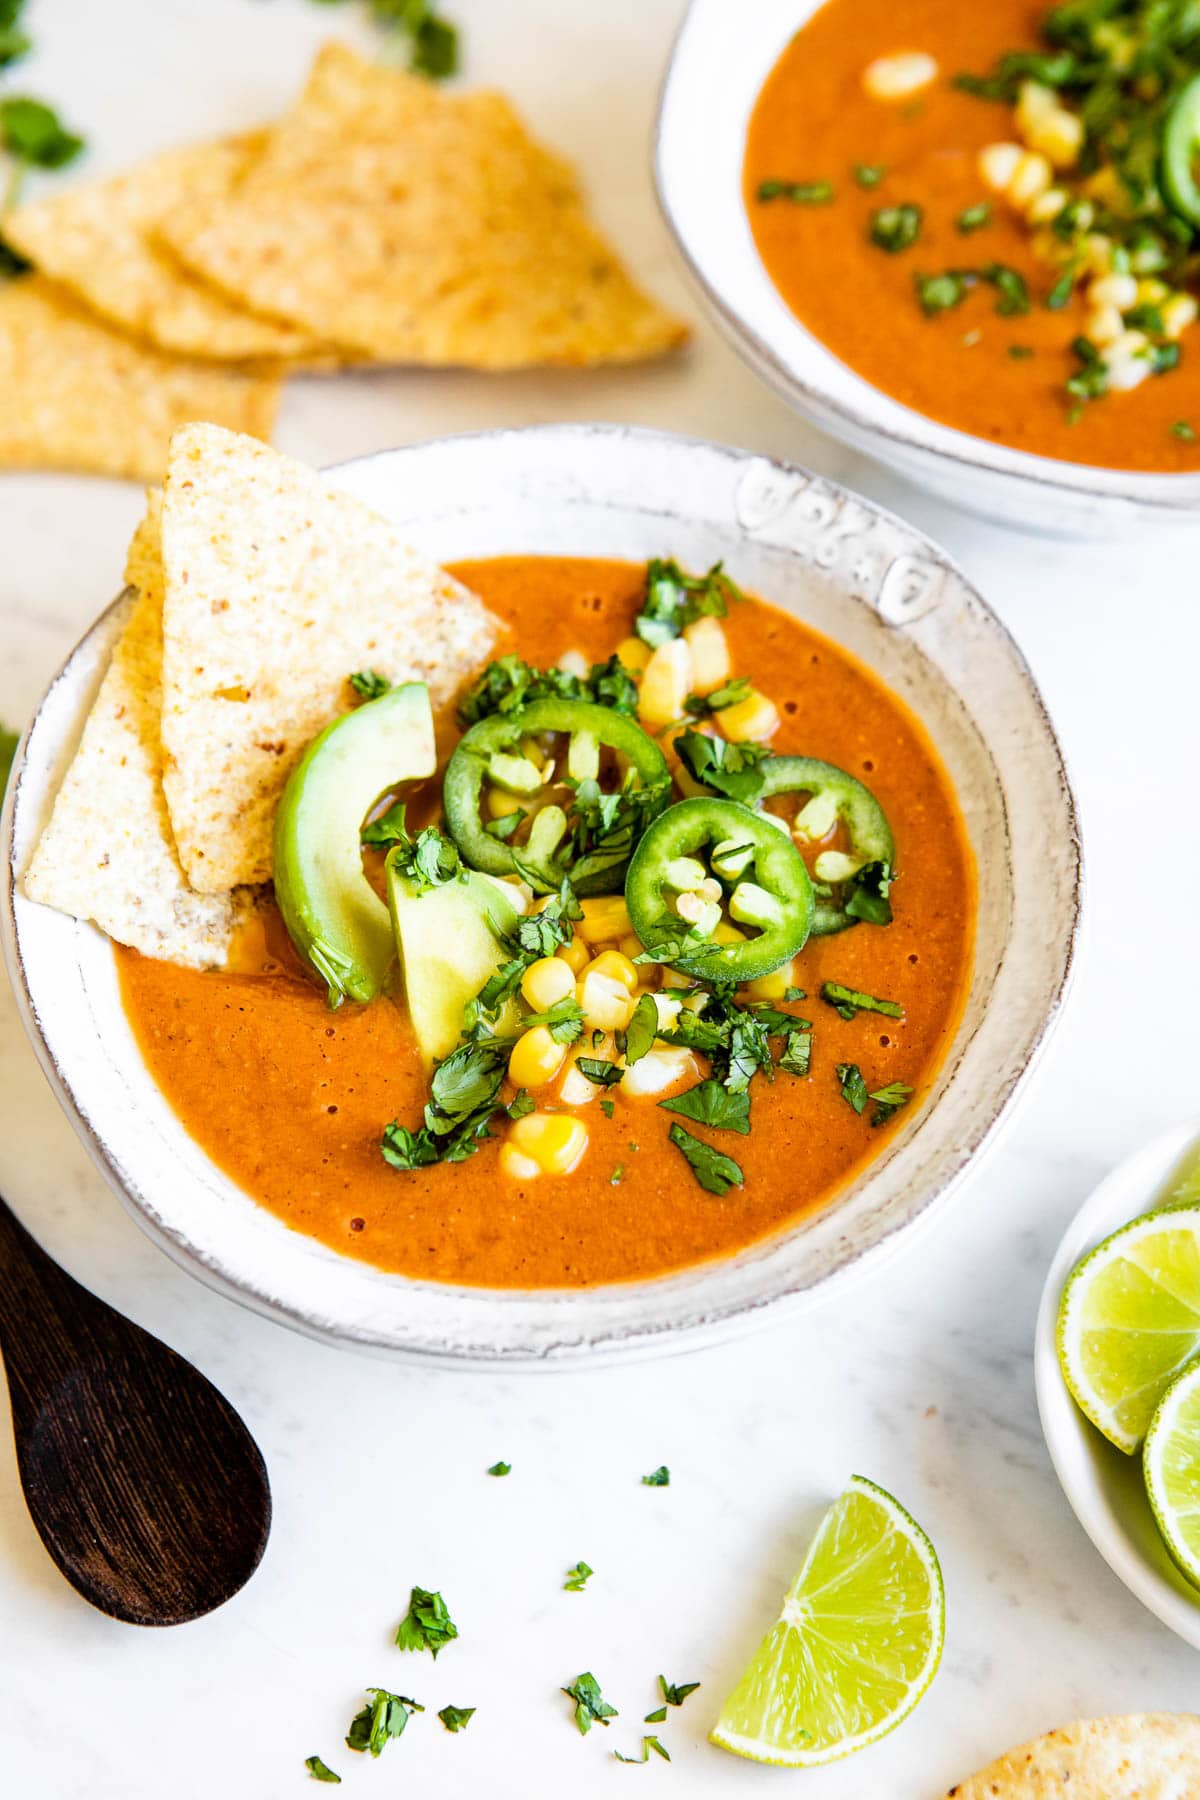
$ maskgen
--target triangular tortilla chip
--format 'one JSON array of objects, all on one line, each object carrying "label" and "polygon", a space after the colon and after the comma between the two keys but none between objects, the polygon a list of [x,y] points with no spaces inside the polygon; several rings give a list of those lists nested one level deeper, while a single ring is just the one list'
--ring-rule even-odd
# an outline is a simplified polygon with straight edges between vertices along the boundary
[{"label": "triangular tortilla chip", "polygon": [[245,312],[188,274],[150,236],[185,201],[219,205],[265,139],[263,133],[170,150],[113,179],[76,188],[21,208],[5,217],[4,236],[43,274],[66,286],[103,318],[175,355],[225,361],[311,358],[323,352],[307,334]]},{"label": "triangular tortilla chip", "polygon": [[405,546],[391,526],[368,508],[327,486],[316,473],[244,437],[199,424],[178,433],[172,444],[164,493],[163,554],[165,572],[163,717],[164,785],[179,854],[192,886],[209,893],[271,876],[273,812],[286,779],[308,741],[351,702],[348,676],[371,668],[393,681],[426,681],[435,706],[448,700],[489,651],[499,626],[476,598],[424,557]]},{"label": "triangular tortilla chip", "polygon": [[366,63],[345,46],[331,45],[319,55],[305,91],[227,200],[188,203],[163,228],[166,241],[188,267],[253,310],[290,321],[324,341],[346,344],[379,361],[501,369],[547,364],[583,365],[654,357],[681,344],[688,328],[640,291],[589,219],[575,176],[565,163],[532,140],[506,98],[494,92],[446,94],[414,74]]},{"label": "triangular tortilla chip", "polygon": [[152,480],[160,478],[171,434],[186,422],[202,417],[264,438],[270,433],[280,389],[276,377],[170,357],[112,329],[40,275],[0,282],[0,467],[72,470]]},{"label": "triangular tortilla chip", "polygon": [[966,1781],[950,1789],[946,1800],[1179,1800],[1200,1794],[1200,1717],[1194,1715],[1136,1714],[1077,1722],[1013,1750]]},{"label": "triangular tortilla chip", "polygon": [[161,780],[161,625],[162,587],[158,494],[151,494],[147,514],[131,545],[125,579],[137,590],[75,754],[23,881],[28,898],[98,924],[110,937],[149,956],[199,968],[224,965],[236,927],[253,907],[255,897],[246,890],[215,896],[198,894],[189,889],[175,851]]}]

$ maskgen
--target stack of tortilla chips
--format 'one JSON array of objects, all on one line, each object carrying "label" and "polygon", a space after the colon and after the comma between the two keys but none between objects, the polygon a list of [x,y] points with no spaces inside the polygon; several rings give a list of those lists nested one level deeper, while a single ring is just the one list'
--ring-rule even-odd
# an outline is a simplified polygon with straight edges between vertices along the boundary
[{"label": "stack of tortilla chips", "polygon": [[494,92],[445,93],[419,76],[371,64],[341,45],[320,52],[298,103],[275,127],[214,143],[172,150],[120,176],[24,207],[4,220],[4,235],[35,271],[0,286],[0,465],[75,468],[154,479],[173,429],[196,417],[268,437],[283,375],[289,371],[380,363],[505,370],[540,365],[589,365],[657,356],[681,344],[687,329],[640,290],[592,224],[572,169],[532,139],[506,98]]},{"label": "stack of tortilla chips", "polygon": [[27,897],[96,923],[111,937],[146,954],[192,967],[222,967],[271,872],[272,819],[282,788],[309,740],[354,700],[346,677],[367,668],[393,681],[425,681],[435,706],[446,703],[491,649],[499,626],[473,594],[403,543],[384,519],[257,441],[206,423],[184,427],[172,441],[163,489],[152,493],[128,557],[124,624],[80,742],[24,879]]}]

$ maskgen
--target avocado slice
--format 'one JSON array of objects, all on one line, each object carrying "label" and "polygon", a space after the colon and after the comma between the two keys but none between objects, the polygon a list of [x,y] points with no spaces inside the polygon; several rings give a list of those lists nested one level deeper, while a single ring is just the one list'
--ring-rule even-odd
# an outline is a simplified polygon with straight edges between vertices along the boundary
[{"label": "avocado slice", "polygon": [[427,687],[415,683],[402,685],[338,718],[313,740],[286,785],[275,819],[273,864],[276,899],[293,944],[306,963],[327,985],[331,1007],[346,999],[368,1002],[382,993],[396,951],[387,908],[363,873],[360,839],[361,824],[382,795],[401,781],[430,776],[436,768],[434,729]]},{"label": "avocado slice", "polygon": [[[505,892],[503,883],[475,872],[420,892],[414,882],[399,871],[392,852],[386,864],[387,892],[401,965],[407,1007],[421,1053],[429,1064],[445,1056],[457,1044],[463,1027],[465,1007],[508,957],[501,940],[514,931],[519,915],[516,901]],[[503,1036],[516,1021],[511,1002],[498,1022],[497,1031]]]}]

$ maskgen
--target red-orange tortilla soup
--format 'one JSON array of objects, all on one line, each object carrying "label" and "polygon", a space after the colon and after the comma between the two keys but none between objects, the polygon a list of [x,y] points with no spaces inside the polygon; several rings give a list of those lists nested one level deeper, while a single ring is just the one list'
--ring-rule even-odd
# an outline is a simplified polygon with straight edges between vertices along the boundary
[{"label": "red-orange tortilla soup", "polygon": [[[650,1002],[618,1029],[591,1027],[561,1050],[569,1065],[592,1053],[602,1078],[572,1107],[561,1098],[562,1070],[505,1113],[462,1160],[396,1168],[381,1156],[381,1130],[396,1120],[411,1154],[430,1093],[430,1073],[398,989],[366,1005],[347,1000],[335,1010],[293,950],[274,910],[265,913],[265,933],[241,946],[241,972],[196,972],[115,948],[125,1007],[152,1074],[189,1133],[239,1186],[293,1228],[383,1269],[437,1281],[504,1287],[566,1287],[654,1276],[733,1251],[828,1203],[919,1106],[953,1034],[969,981],[975,902],[971,855],[948,778],[921,724],[860,663],[793,616],[755,598],[731,596],[724,619],[695,635],[691,679],[719,635],[727,646],[730,677],[701,700],[684,696],[705,746],[715,744],[731,769],[741,719],[751,773],[764,753],[818,758],[864,785],[891,827],[896,856],[886,924],[868,902],[852,928],[811,936],[784,971],[728,992],[772,1033],[770,1060],[714,1095],[725,1124],[662,1105],[696,1089],[714,1067],[699,1035],[678,1046],[680,1004],[711,1025],[723,1003],[707,1004],[665,963],[633,964],[640,945],[620,924],[621,888],[585,900],[561,959],[571,964],[563,992],[602,956],[617,994],[626,960],[634,967],[632,992],[669,1002],[656,1016]],[[621,644],[623,663],[641,683],[641,725],[661,735],[678,791],[703,791],[679,769],[671,730],[647,722],[650,645],[633,634],[648,572],[620,562],[518,556],[460,565],[453,572],[504,620],[510,636],[495,649],[541,669],[604,664]],[[765,850],[742,900],[754,922],[711,924],[705,894],[739,887],[709,875],[689,889],[674,860],[679,925],[746,949],[791,926],[772,895]],[[629,1094],[637,1018],[670,1029],[655,1053],[690,1069],[654,1093]],[[586,1144],[566,1173],[521,1173],[537,1151],[531,1118],[577,1120]],[[843,823],[830,818],[803,858],[837,880],[855,865]],[[538,821],[484,781],[491,825],[523,814],[509,838],[489,833],[489,844],[525,846]],[[408,800],[412,828],[440,819],[440,775]],[[520,787],[518,763],[545,754],[531,744],[487,772]],[[438,720],[439,751],[445,758],[462,732],[451,716]],[[794,837],[758,823],[753,828],[792,858]],[[765,807],[790,825],[799,803],[782,793]],[[572,738],[566,751],[577,774],[589,749]],[[817,871],[817,907],[833,904]],[[555,1018],[580,1011],[568,993]],[[846,1003],[845,990],[886,1010]],[[506,1079],[498,1100],[512,1102],[515,1083]]]},{"label": "red-orange tortilla soup", "polygon": [[884,392],[933,419],[1016,449],[1104,467],[1169,472],[1200,467],[1200,190],[1195,177],[1200,129],[1200,42],[1173,10],[1142,0],[1051,8],[1041,0],[992,0],[980,6],[949,0],[826,0],[798,30],[766,79],[751,120],[745,152],[744,199],[760,256],[789,309],[840,359]]}]

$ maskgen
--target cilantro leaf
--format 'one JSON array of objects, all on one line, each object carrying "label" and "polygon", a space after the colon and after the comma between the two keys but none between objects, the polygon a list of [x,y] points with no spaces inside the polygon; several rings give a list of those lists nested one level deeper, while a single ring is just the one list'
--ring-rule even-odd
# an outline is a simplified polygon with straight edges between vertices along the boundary
[{"label": "cilantro leaf", "polygon": [[750,1096],[746,1090],[729,1091],[718,1081],[710,1077],[693,1088],[657,1103],[660,1107],[695,1122],[719,1129],[731,1130],[746,1136],[750,1130]]},{"label": "cilantro leaf", "polygon": [[692,694],[687,697],[685,704],[685,713],[698,717],[709,716],[746,700],[752,692],[752,685],[747,677],[734,677],[711,691],[706,695]]},{"label": "cilantro leaf", "polygon": [[658,1678],[660,1688],[667,1706],[680,1707],[690,1694],[698,1690],[701,1684],[696,1682],[675,1685],[667,1683],[666,1679],[660,1674]]},{"label": "cilantro leaf", "polygon": [[648,1759],[649,1750],[654,1750],[656,1754],[669,1762],[671,1758],[668,1752],[655,1735],[643,1735],[642,1742],[642,1754],[637,1757],[625,1756],[620,1751],[614,1750],[614,1758],[623,1763],[645,1763]]},{"label": "cilantro leaf", "polygon": [[795,1030],[787,1033],[785,1049],[778,1062],[778,1067],[786,1073],[800,1079],[806,1078],[810,1072],[812,1035],[811,1031]]},{"label": "cilantro leaf", "polygon": [[359,838],[364,845],[389,849],[393,866],[414,884],[418,895],[457,879],[464,872],[457,846],[434,825],[427,826],[414,839],[406,827],[406,803],[396,802],[377,819],[362,828]]},{"label": "cilantro leaf", "polygon": [[868,1098],[868,1091],[860,1069],[856,1064],[837,1064],[836,1073],[843,1099],[860,1115],[864,1112]]},{"label": "cilantro leaf", "polygon": [[560,1690],[575,1702],[574,1717],[580,1733],[586,1736],[594,1722],[607,1726],[614,1717],[618,1716],[617,1710],[604,1701],[598,1682],[591,1672],[583,1672],[573,1682]]},{"label": "cilantro leaf", "polygon": [[767,753],[763,747],[752,743],[736,744],[689,729],[674,741],[674,748],[694,779],[722,796],[749,806],[753,804],[762,790],[764,779],[760,766]]},{"label": "cilantro leaf", "polygon": [[305,1765],[314,1780],[326,1783],[341,1784],[341,1778],[327,1766],[319,1755],[314,1754],[305,1759]]},{"label": "cilantro leaf", "polygon": [[473,1707],[463,1708],[448,1704],[440,1710],[437,1715],[448,1731],[456,1733],[466,1728],[472,1716],[477,1709]]},{"label": "cilantro leaf", "polygon": [[651,1723],[661,1723],[665,1721],[667,1717],[667,1707],[663,1705],[644,1716],[644,1722]]},{"label": "cilantro leaf", "polygon": [[605,1117],[612,1119],[615,1111],[615,1103],[610,1099],[606,1098],[602,1098],[599,1103],[601,1110]]},{"label": "cilantro leaf", "polygon": [[466,695],[459,708],[459,721],[468,726],[496,713],[508,714],[520,710],[539,699],[554,698],[589,701],[629,715],[636,712],[638,701],[637,682],[614,654],[605,662],[594,664],[587,677],[580,677],[562,668],[540,669],[530,665],[513,653],[489,664]]},{"label": "cilantro leaf", "polygon": [[658,1012],[653,996],[646,992],[639,999],[624,1033],[622,1047],[626,1065],[631,1066],[638,1062],[651,1048],[658,1033]]},{"label": "cilantro leaf", "polygon": [[873,1127],[884,1124],[909,1101],[913,1092],[912,1086],[896,1080],[881,1089],[872,1091],[869,1098],[876,1104],[871,1121]]},{"label": "cilantro leaf", "polygon": [[716,563],[702,576],[689,575],[672,559],[653,559],[647,564],[642,605],[635,621],[635,633],[653,649],[681,635],[688,625],[705,616],[726,617],[729,602],[744,598],[740,589],[724,571],[722,563]]},{"label": "cilantro leaf", "polygon": [[402,1735],[412,1713],[425,1711],[424,1707],[412,1699],[381,1688],[369,1688],[367,1702],[352,1721],[346,1739],[348,1747],[356,1751],[367,1751],[376,1759],[389,1741]]},{"label": "cilantro leaf", "polygon": [[601,1087],[609,1087],[618,1084],[622,1080],[623,1072],[620,1066],[611,1060],[579,1057],[575,1063],[581,1074],[594,1084]]},{"label": "cilantro leaf", "polygon": [[583,1028],[583,1013],[575,997],[569,994],[543,1012],[529,1015],[522,1022],[522,1029],[527,1030],[539,1025],[544,1026],[554,1041],[563,1044],[573,1043],[581,1036]]},{"label": "cilantro leaf", "polygon": [[584,1591],[587,1582],[594,1572],[592,1568],[580,1559],[568,1573],[563,1585],[565,1591],[578,1592]]},{"label": "cilantro leaf", "polygon": [[488,1468],[487,1472],[490,1476],[497,1477],[506,1477],[511,1471],[512,1465],[505,1461],[499,1461]]},{"label": "cilantro leaf", "polygon": [[650,1473],[641,1477],[641,1484],[651,1487],[665,1487],[670,1485],[670,1472],[668,1466],[663,1464]]},{"label": "cilantro leaf", "polygon": [[819,996],[828,1004],[834,1007],[844,1019],[851,1020],[861,1011],[870,1011],[895,1019],[904,1019],[904,1006],[889,1000],[876,998],[833,981],[824,981]]},{"label": "cilantro leaf", "polygon": [[29,96],[13,96],[0,101],[0,146],[19,162],[47,170],[62,168],[75,159],[84,147],[83,139],[67,130],[51,107]]},{"label": "cilantro leaf", "polygon": [[457,1637],[458,1633],[441,1594],[415,1587],[411,1591],[409,1610],[397,1629],[395,1645],[402,1650],[430,1650],[435,1659],[444,1645]]},{"label": "cilantro leaf", "polygon": [[387,678],[372,670],[353,673],[348,677],[349,685],[361,699],[369,701],[379,698],[390,690],[392,684]]},{"label": "cilantro leaf", "polygon": [[723,1196],[730,1187],[743,1185],[743,1172],[735,1161],[697,1138],[676,1123],[670,1127],[669,1139],[683,1154],[702,1188],[718,1196]]},{"label": "cilantro leaf", "polygon": [[894,873],[891,866],[881,861],[874,861],[863,866],[845,885],[847,897],[844,902],[844,909],[851,918],[881,926],[890,925],[893,915],[889,895]]}]

